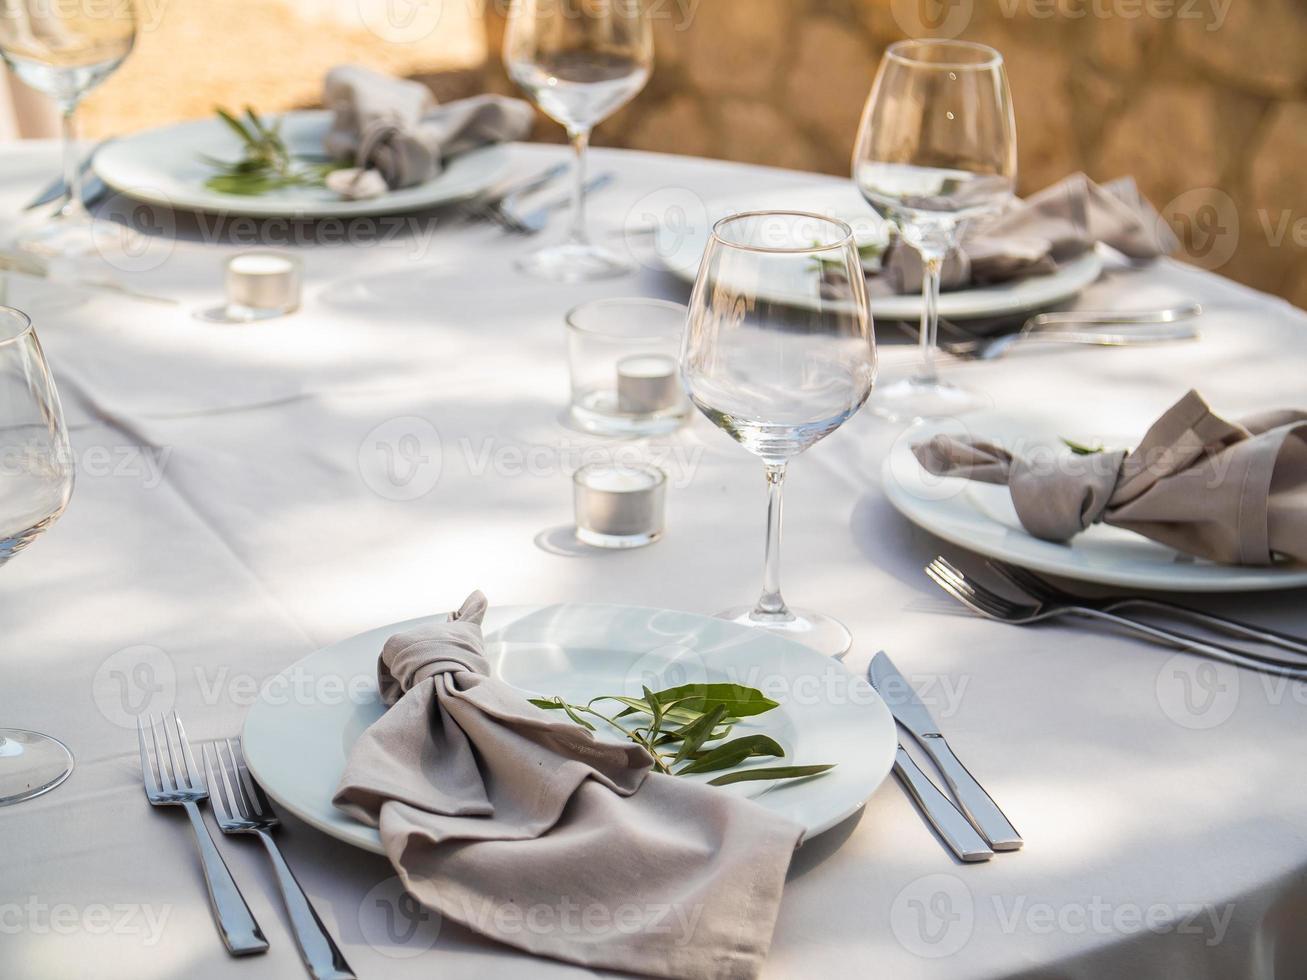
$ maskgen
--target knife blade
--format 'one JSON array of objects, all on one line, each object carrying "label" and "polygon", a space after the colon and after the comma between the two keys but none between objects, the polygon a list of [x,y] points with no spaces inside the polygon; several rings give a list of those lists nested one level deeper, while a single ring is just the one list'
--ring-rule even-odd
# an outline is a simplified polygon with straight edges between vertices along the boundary
[{"label": "knife blade", "polygon": [[[26,212],[63,198],[67,192],[67,184],[62,174],[55,178],[23,208]],[[79,175],[83,182],[83,205],[88,207],[91,202],[87,200],[86,186],[96,155],[100,149],[112,140],[106,139],[95,144],[78,165]]]},{"label": "knife blade", "polygon": [[957,857],[964,862],[971,863],[989,860],[995,853],[969,821],[918,766],[900,742],[897,749],[894,772],[922,813]]},{"label": "knife blade", "polygon": [[997,852],[1021,849],[1024,841],[1000,808],[956,756],[929,711],[883,650],[873,658],[868,672],[870,680],[898,722],[912,734],[935,762],[964,812]]}]

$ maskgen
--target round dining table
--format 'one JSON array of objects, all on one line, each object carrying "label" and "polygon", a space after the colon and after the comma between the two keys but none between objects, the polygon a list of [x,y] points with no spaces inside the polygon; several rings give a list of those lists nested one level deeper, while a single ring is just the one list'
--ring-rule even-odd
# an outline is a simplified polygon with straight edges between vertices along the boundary
[{"label": "round dining table", "polygon": [[[69,510],[50,531],[0,572],[0,725],[52,733],[75,753],[76,771],[52,793],[0,811],[0,976],[10,980],[283,980],[303,974],[269,865],[253,841],[213,835],[272,945],[266,955],[231,959],[217,938],[189,828],[180,812],[151,809],[142,790],[135,725],[142,714],[178,711],[193,743],[236,735],[263,682],[316,649],[373,627],[456,608],[476,588],[494,604],[619,603],[711,614],[753,599],[761,583],[766,489],[760,463],[701,416],[672,436],[620,443],[571,428],[564,314],[586,300],[630,295],[686,301],[690,286],[662,266],[665,231],[707,220],[715,199],[847,183],[839,178],[678,156],[600,149],[592,162],[617,180],[590,202],[594,235],[636,259],[632,277],[585,285],[550,284],[519,274],[514,263],[541,241],[439,213],[313,223],[138,210],[121,197],[105,205],[106,220],[138,221],[136,243],[89,283],[76,267],[4,278],[6,302],[30,308],[60,389],[79,474]],[[859,813],[795,852],[764,978],[1272,978],[1307,974],[1307,686],[1211,664],[1129,636],[1072,622],[1022,628],[975,618],[938,590],[922,570],[933,557],[969,558],[901,518],[880,487],[882,461],[911,431],[863,412],[791,466],[783,563],[787,599],[841,618],[855,638],[843,664],[858,676],[885,649],[934,713],[955,750],[1018,827],[1026,846],[974,866],[956,863],[891,776]],[[942,359],[943,370],[1008,412],[1070,411],[1150,421],[1192,388],[1228,417],[1271,407],[1307,407],[1307,313],[1213,273],[1169,258],[1146,268],[1112,265],[1071,306],[1127,311],[1201,302],[1202,339],[1160,347],[1110,349],[1029,345],[993,362]],[[360,978],[474,980],[587,976],[594,971],[506,949],[412,904],[385,859],[339,842],[284,814],[279,840],[297,876]],[[656,546],[621,553],[579,548],[572,537],[572,471],[589,460],[623,452],[657,463],[669,473],[668,533]],[[256,245],[292,250],[304,260],[303,307],[287,317],[248,325],[209,322],[196,315],[222,303],[224,260]],[[14,215],[57,169],[54,145],[29,142],[0,149],[0,213]],[[1307,591],[1194,597],[1201,608],[1303,633]],[[884,378],[910,371],[915,353],[893,325],[878,324]],[[525,176],[564,159],[563,147],[513,145],[512,172]]]}]

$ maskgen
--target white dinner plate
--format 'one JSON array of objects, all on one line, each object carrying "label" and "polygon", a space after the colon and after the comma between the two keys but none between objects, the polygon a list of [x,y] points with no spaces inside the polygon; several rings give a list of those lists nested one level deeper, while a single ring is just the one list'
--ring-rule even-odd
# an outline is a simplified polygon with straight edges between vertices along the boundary
[{"label": "white dinner plate", "polygon": [[[886,242],[889,234],[888,226],[866,203],[851,182],[847,187],[818,186],[788,191],[734,196],[707,202],[702,216],[695,217],[676,212],[676,218],[657,228],[655,244],[659,258],[668,270],[688,282],[694,282],[714,224],[723,217],[754,210],[794,210],[811,212],[845,221],[854,229],[859,245]],[[1102,258],[1092,251],[1059,267],[1054,273],[981,288],[944,292],[940,300],[940,314],[947,319],[959,320],[998,317],[1044,309],[1075,297],[1100,276],[1103,266]],[[906,295],[872,296],[869,303],[874,317],[899,320],[918,320],[923,306],[919,294]],[[805,299],[777,294],[765,298],[802,304]]]},{"label": "white dinner plate", "polygon": [[[486,652],[496,675],[532,697],[561,696],[576,704],[606,693],[639,696],[644,683],[657,690],[689,683],[732,682],[759,688],[781,706],[737,726],[736,735],[764,731],[786,748],[785,760],[760,760],[758,765],[836,764],[836,768],[821,776],[784,782],[738,783],[717,790],[744,796],[804,826],[809,838],[854,815],[891,771],[897,744],[896,726],[887,707],[864,680],[852,676],[841,664],[773,634],[687,613],[621,606],[560,605],[548,607],[491,608],[485,625]],[[353,742],[384,713],[376,691],[376,660],[387,638],[422,621],[385,626],[317,651],[267,683],[246,716],[243,747],[252,773],[275,801],[305,822],[343,841],[381,854],[379,833],[336,810],[331,803]],[[705,782],[719,774],[681,777]],[[618,741],[620,734],[599,732]]]},{"label": "white dinner plate", "polygon": [[1038,572],[1125,589],[1182,592],[1247,592],[1307,587],[1307,567],[1297,564],[1268,567],[1229,566],[1192,558],[1127,530],[1096,524],[1064,545],[1034,538],[1021,526],[1007,488],[956,478],[939,478],[925,472],[912,453],[912,446],[940,432],[983,437],[1015,453],[1067,453],[1062,438],[1084,445],[1131,450],[1145,434],[1122,425],[1092,421],[1092,410],[1077,416],[1041,409],[1037,412],[1021,414],[992,411],[973,413],[962,419],[923,423],[906,430],[883,465],[882,482],[890,502],[911,521],[943,539],[974,552]]},{"label": "white dinner plate", "polygon": [[[220,120],[216,118],[156,128],[106,144],[94,157],[94,170],[106,184],[128,197],[176,209],[261,217],[293,217],[302,218],[353,217],[415,211],[470,197],[495,184],[508,168],[508,148],[495,144],[450,159],[441,175],[423,184],[362,201],[346,201],[324,188],[287,188],[252,197],[219,193],[204,187],[213,170],[202,157],[233,161],[241,157],[240,139]],[[320,156],[332,114],[326,111],[293,111],[281,115],[283,138],[292,153]]]}]

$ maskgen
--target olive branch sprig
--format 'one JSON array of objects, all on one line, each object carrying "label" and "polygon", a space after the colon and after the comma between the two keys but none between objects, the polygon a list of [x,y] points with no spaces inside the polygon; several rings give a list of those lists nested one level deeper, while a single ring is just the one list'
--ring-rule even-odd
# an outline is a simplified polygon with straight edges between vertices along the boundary
[{"label": "olive branch sprig", "polygon": [[[762,715],[780,705],[755,689],[731,684],[695,684],[655,692],[644,685],[641,699],[609,694],[597,697],[582,705],[571,704],[561,698],[532,699],[531,703],[545,710],[564,712],[575,724],[593,732],[597,730],[588,717],[607,724],[649,753],[659,773],[680,776],[730,770],[753,758],[784,758],[783,746],[765,734],[754,734],[730,739],[731,732],[742,719]],[[752,768],[727,773],[710,781],[709,785],[720,786],[738,782],[787,779],[815,776],[831,770],[833,765]],[[595,708],[609,703],[622,706],[621,712],[610,714],[615,708]]]}]

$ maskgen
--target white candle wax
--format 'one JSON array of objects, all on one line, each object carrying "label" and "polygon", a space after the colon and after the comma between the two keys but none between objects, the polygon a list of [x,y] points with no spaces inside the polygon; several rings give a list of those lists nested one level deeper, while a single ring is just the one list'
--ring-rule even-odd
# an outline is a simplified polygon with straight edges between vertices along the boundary
[{"label": "white candle wax", "polygon": [[663,535],[666,477],[661,470],[651,467],[610,464],[594,464],[578,471],[574,480],[577,535],[583,542],[602,547],[633,547],[651,543]]},{"label": "white candle wax", "polygon": [[229,306],[249,311],[253,314],[277,315],[294,311],[300,304],[300,263],[291,257],[269,252],[249,252],[234,256],[227,264],[227,297]]},{"label": "white candle wax", "polygon": [[621,413],[632,415],[650,415],[676,408],[681,403],[682,393],[678,376],[678,366],[675,358],[658,354],[629,356],[618,362],[618,408]]}]

